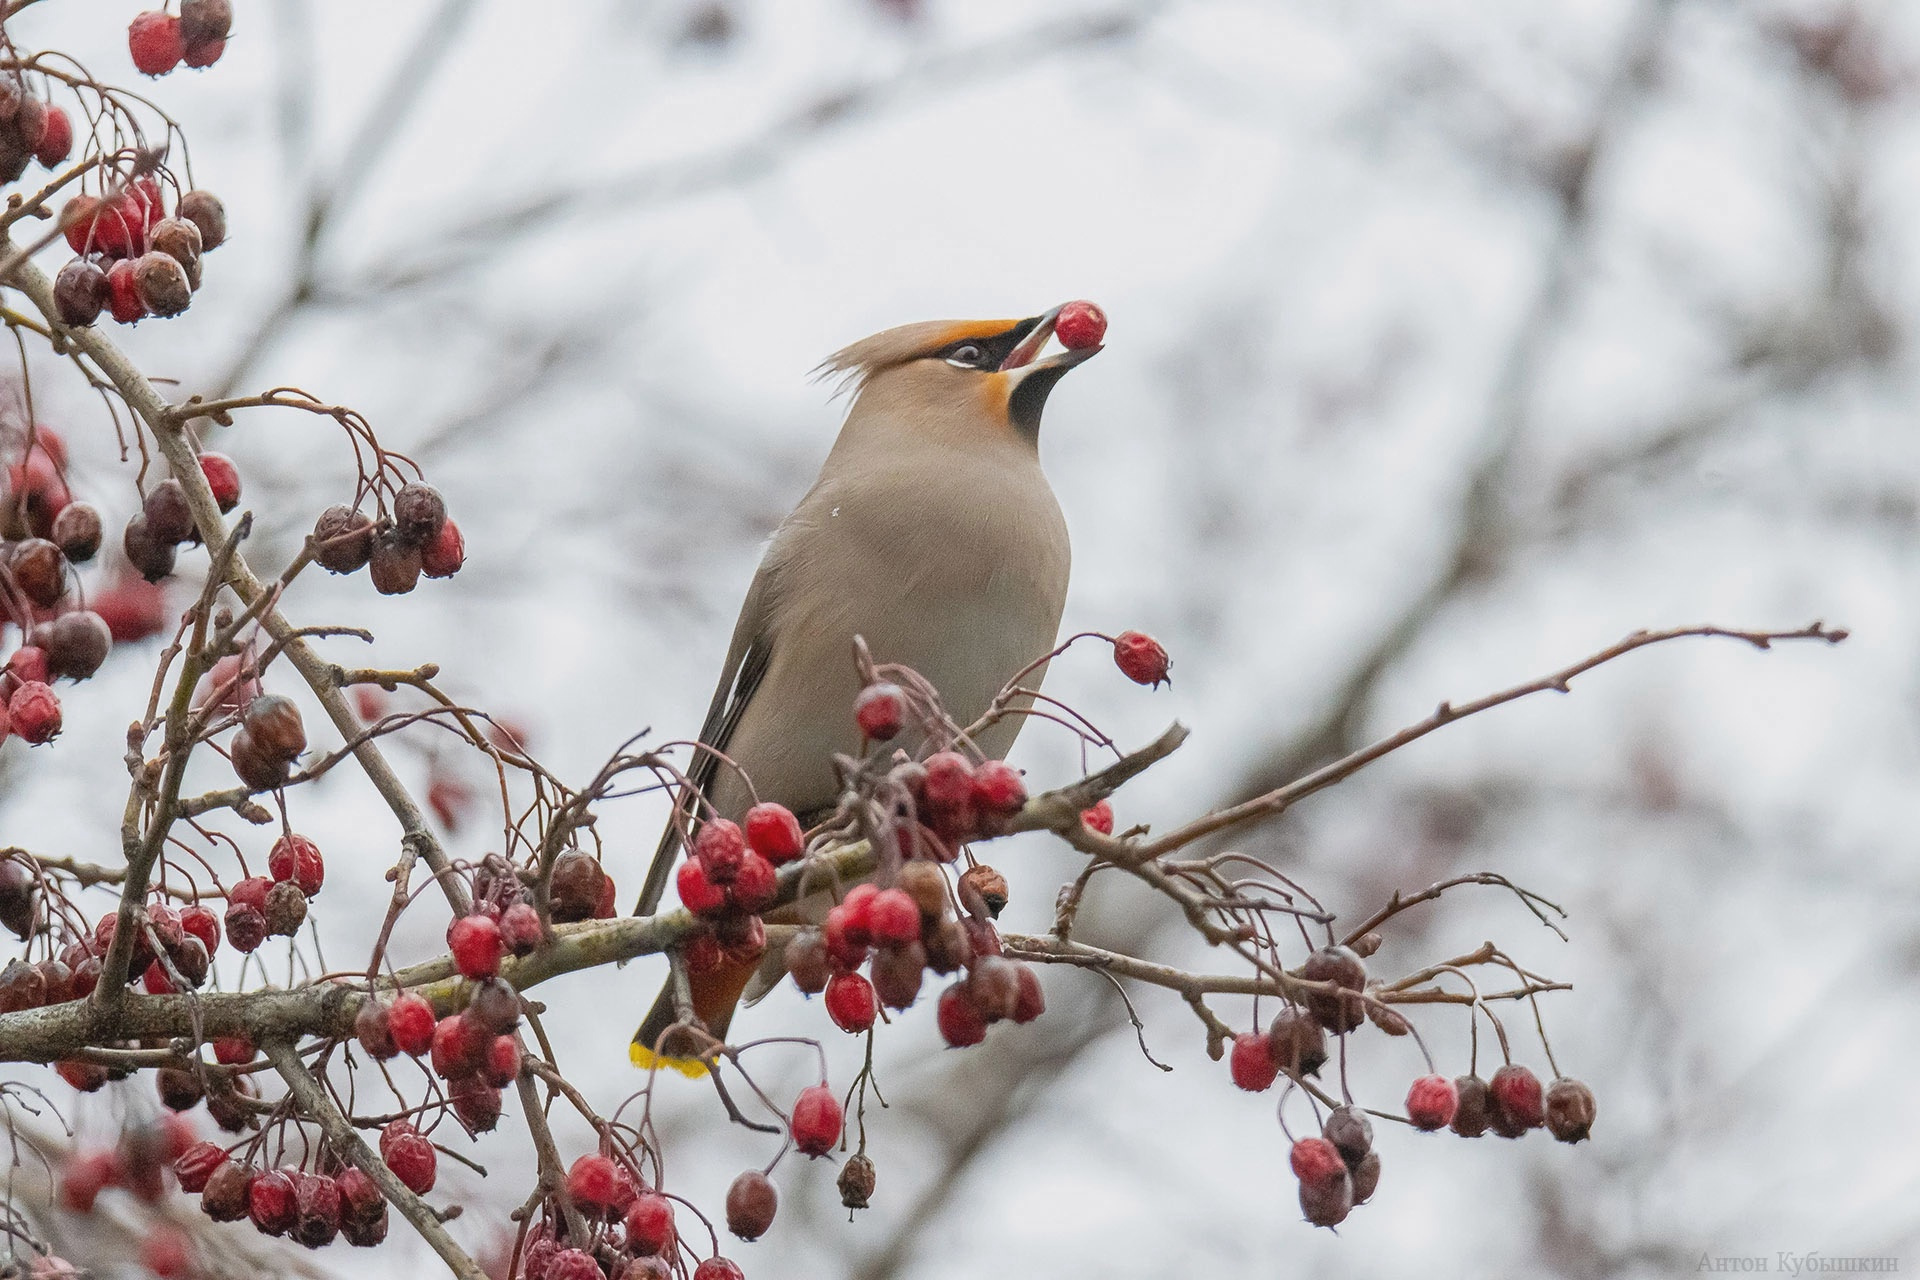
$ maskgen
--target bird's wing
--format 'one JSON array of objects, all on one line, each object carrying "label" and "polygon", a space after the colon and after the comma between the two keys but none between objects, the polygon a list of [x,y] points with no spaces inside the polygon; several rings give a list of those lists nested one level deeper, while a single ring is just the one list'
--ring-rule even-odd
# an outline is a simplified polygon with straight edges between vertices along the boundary
[{"label": "bird's wing", "polygon": [[697,807],[697,799],[709,794],[721,764],[717,752],[725,752],[742,717],[769,666],[775,641],[765,607],[773,561],[771,556],[761,566],[743,604],[726,660],[697,741],[709,750],[698,750],[688,772],[689,784],[676,799],[676,807],[655,851],[635,914],[646,916],[656,911],[680,849],[683,817],[691,817]]}]

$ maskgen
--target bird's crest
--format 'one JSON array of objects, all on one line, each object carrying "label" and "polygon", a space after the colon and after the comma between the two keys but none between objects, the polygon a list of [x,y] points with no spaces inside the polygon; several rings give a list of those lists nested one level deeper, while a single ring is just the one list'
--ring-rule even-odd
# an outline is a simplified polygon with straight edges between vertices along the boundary
[{"label": "bird's crest", "polygon": [[961,341],[1001,337],[1023,322],[1004,320],[942,321],[919,322],[890,328],[854,343],[831,355],[813,371],[816,379],[839,379],[834,394],[857,394],[866,381],[882,371],[934,353]]}]

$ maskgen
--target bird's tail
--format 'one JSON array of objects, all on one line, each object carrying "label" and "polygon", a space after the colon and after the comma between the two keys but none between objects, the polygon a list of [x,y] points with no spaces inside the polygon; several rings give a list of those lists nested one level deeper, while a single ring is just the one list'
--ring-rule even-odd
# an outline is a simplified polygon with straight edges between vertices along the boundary
[{"label": "bird's tail", "polygon": [[[660,992],[630,1044],[630,1061],[639,1069],[671,1069],[695,1079],[707,1075],[708,1065],[697,1053],[697,1038],[679,1023],[670,981]],[[726,957],[715,969],[688,976],[693,1012],[714,1039],[724,1040],[735,1010],[748,983],[759,966],[757,961],[738,961]]]}]

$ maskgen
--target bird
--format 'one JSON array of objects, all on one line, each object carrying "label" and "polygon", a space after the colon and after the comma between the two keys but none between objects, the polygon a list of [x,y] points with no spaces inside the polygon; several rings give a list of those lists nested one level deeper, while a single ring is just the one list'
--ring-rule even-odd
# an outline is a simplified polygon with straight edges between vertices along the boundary
[{"label": "bird", "polygon": [[[812,486],[771,537],[747,593],[702,727],[687,781],[649,869],[636,913],[656,911],[699,800],[719,815],[737,817],[756,800],[782,803],[809,826],[833,811],[838,792],[833,754],[857,755],[863,744],[851,708],[860,688],[853,655],[855,637],[863,638],[875,662],[908,666],[930,681],[957,724],[978,720],[1007,682],[1054,647],[1066,599],[1071,559],[1067,524],[1039,462],[1039,424],[1051,391],[1066,373],[1103,349],[1097,341],[1041,359],[1064,304],[1023,320],[926,321],[890,328],[843,348],[821,365],[822,373],[844,377],[852,398],[840,431]],[[692,1007],[712,1036],[724,1040],[734,1012],[761,964],[731,961],[690,979]],[[661,1039],[678,1020],[670,982],[632,1039],[633,1064],[705,1075],[702,1059],[672,1054]],[[1003,759],[1026,717],[1005,716],[974,739],[983,754]],[[1039,688],[1043,665],[1023,677],[1023,687]]]}]

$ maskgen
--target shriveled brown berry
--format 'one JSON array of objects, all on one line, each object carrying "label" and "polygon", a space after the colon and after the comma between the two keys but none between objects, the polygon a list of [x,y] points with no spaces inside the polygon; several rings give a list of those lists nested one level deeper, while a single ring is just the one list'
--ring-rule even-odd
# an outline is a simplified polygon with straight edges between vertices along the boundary
[{"label": "shriveled brown berry", "polygon": [[589,854],[579,850],[569,850],[555,858],[549,885],[550,908],[554,921],[564,923],[591,919],[600,897],[605,873],[598,860]]},{"label": "shriveled brown berry", "polygon": [[946,876],[935,863],[914,860],[901,866],[895,885],[907,894],[916,904],[923,920],[928,922],[942,920],[948,909],[948,893]]},{"label": "shriveled brown berry", "polygon": [[1453,1132],[1463,1137],[1476,1138],[1483,1135],[1492,1124],[1493,1102],[1487,1082],[1475,1074],[1456,1078],[1457,1104],[1450,1126]]},{"label": "shriveled brown berry", "polygon": [[225,913],[224,920],[228,941],[240,952],[249,953],[257,949],[267,937],[267,924],[262,910],[246,906],[231,906]]},{"label": "shriveled brown berry", "polygon": [[758,1170],[750,1169],[737,1176],[729,1187],[725,1201],[726,1219],[729,1230],[743,1240],[752,1241],[765,1234],[775,1218],[778,1202],[777,1190],[769,1179]]},{"label": "shriveled brown berry", "polygon": [[229,755],[236,774],[252,790],[272,790],[284,784],[289,776],[289,762],[265,751],[256,744],[248,730],[242,726],[229,742]]},{"label": "shriveled brown berry", "polygon": [[1353,1105],[1343,1105],[1331,1111],[1323,1127],[1322,1136],[1333,1145],[1351,1169],[1372,1149],[1372,1126],[1365,1114]]},{"label": "shriveled brown berry", "polygon": [[1371,1150],[1350,1166],[1352,1185],[1353,1204],[1358,1205],[1368,1201],[1378,1187],[1381,1171],[1381,1160],[1378,1151]]},{"label": "shriveled brown berry", "polygon": [[180,266],[190,289],[197,290],[201,282],[201,265],[202,249],[201,234],[196,224],[181,217],[168,217],[156,222],[148,234],[151,251],[172,257]]},{"label": "shriveled brown berry", "polygon": [[869,1206],[876,1184],[876,1171],[873,1162],[863,1154],[856,1154],[848,1159],[840,1174],[836,1184],[841,1196],[843,1206],[852,1210],[864,1209]]},{"label": "shriveled brown berry", "polygon": [[1589,1137],[1596,1115],[1596,1101],[1590,1088],[1580,1081],[1565,1077],[1558,1077],[1546,1089],[1544,1106],[1546,1126],[1559,1141],[1576,1143]]},{"label": "shriveled brown berry", "polygon": [[485,979],[474,984],[465,1013],[466,1017],[490,1034],[501,1035],[511,1031],[518,1026],[521,1015],[521,1000],[511,984],[497,977]]},{"label": "shriveled brown berry", "polygon": [[1358,993],[1364,989],[1367,977],[1364,962],[1346,946],[1332,946],[1314,952],[1302,967],[1299,976],[1310,981],[1328,983],[1344,991],[1308,993],[1304,998],[1307,1008],[1327,1031],[1339,1033],[1352,1031],[1365,1020],[1365,1001]]},{"label": "shriveled brown berry", "polygon": [[109,302],[110,292],[106,272],[94,262],[85,258],[75,258],[62,267],[55,280],[54,293],[57,313],[62,323],[72,327],[92,326]]},{"label": "shriveled brown berry", "polygon": [[110,626],[97,614],[90,610],[76,610],[62,615],[46,625],[42,636],[50,674],[75,680],[86,680],[99,670],[111,651],[113,640]]},{"label": "shriveled brown berry", "polygon": [[122,546],[128,560],[147,582],[158,582],[173,573],[177,553],[175,542],[158,539],[150,532],[145,514],[136,514],[129,521],[124,531]]},{"label": "shriveled brown berry", "polygon": [[203,252],[212,250],[224,243],[227,237],[227,220],[222,202],[208,190],[194,189],[181,196],[178,206],[178,215],[193,222],[201,233],[201,245]]},{"label": "shriveled brown berry", "polygon": [[71,502],[54,517],[49,536],[71,563],[88,563],[97,553],[103,541],[103,526],[98,510],[89,504],[80,502]]},{"label": "shriveled brown berry", "polygon": [[274,885],[267,895],[264,916],[270,936],[293,936],[304,923],[307,913],[307,899],[295,883],[281,882]]},{"label": "shriveled brown berry", "polygon": [[985,955],[976,957],[966,984],[969,997],[984,1019],[989,1023],[1011,1018],[1018,1002],[1018,975],[1012,963],[997,955]]},{"label": "shriveled brown berry", "polygon": [[302,716],[296,703],[283,695],[263,694],[252,700],[243,716],[242,726],[251,736],[256,747],[277,759],[290,761],[306,750],[307,742]]},{"label": "shriveled brown berry", "polygon": [[824,990],[831,976],[831,970],[825,940],[818,929],[800,929],[790,940],[784,952],[784,962],[797,987],[806,994],[817,994]]},{"label": "shriveled brown berry", "polygon": [[969,913],[977,916],[983,913],[990,918],[997,918],[1008,902],[1008,887],[1004,876],[987,864],[976,864],[962,873],[958,885],[958,893],[961,904]]},{"label": "shriveled brown berry", "polygon": [[949,919],[928,927],[923,934],[923,943],[926,953],[928,967],[937,974],[951,974],[963,967],[971,958],[971,948],[967,931],[958,921]]},{"label": "shriveled brown berry", "polygon": [[189,1110],[203,1100],[204,1092],[194,1072],[172,1068],[161,1068],[155,1072],[156,1087],[163,1105],[176,1112]]},{"label": "shriveled brown berry", "polygon": [[39,915],[39,892],[34,875],[19,862],[10,858],[0,858],[0,923],[23,940],[31,936],[37,924]]},{"label": "shriveled brown berry", "polygon": [[362,1047],[373,1059],[382,1060],[397,1056],[398,1049],[393,1040],[387,1007],[378,1000],[370,998],[363,1003],[355,1017],[355,1035]]},{"label": "shriveled brown berry", "polygon": [[142,508],[148,534],[157,541],[176,544],[187,540],[195,534],[195,527],[190,506],[183,487],[177,479],[168,478],[153,486],[146,494]]},{"label": "shriveled brown berry", "polygon": [[374,522],[370,517],[345,505],[334,505],[324,510],[316,522],[312,537],[315,561],[328,571],[337,574],[353,573],[368,564],[374,545]]},{"label": "shriveled brown berry", "polygon": [[168,319],[185,311],[191,303],[192,288],[188,272],[174,256],[158,251],[141,255],[134,263],[134,281],[143,305],[151,315]]},{"label": "shriveled brown berry", "polygon": [[530,903],[518,902],[509,906],[502,912],[500,923],[502,940],[508,952],[516,956],[525,957],[537,949],[543,939],[537,910]]},{"label": "shriveled brown berry", "polygon": [[502,1109],[502,1091],[477,1078],[470,1078],[454,1082],[448,1088],[455,1115],[466,1128],[475,1133],[489,1132],[497,1125]]},{"label": "shriveled brown berry", "polygon": [[52,608],[66,592],[67,564],[65,555],[54,542],[39,538],[30,538],[15,545],[12,550],[8,566],[15,585],[28,600],[42,608]]},{"label": "shriveled brown berry", "polygon": [[871,965],[872,984],[879,1001],[889,1009],[903,1010],[914,1004],[922,985],[926,961],[925,951],[919,940],[904,945],[883,948],[875,952]]},{"label": "shriveled brown berry", "polygon": [[414,481],[402,487],[393,499],[394,532],[404,545],[417,550],[433,540],[439,533],[447,517],[446,502],[434,486]]},{"label": "shriveled brown berry", "polygon": [[1325,1034],[1318,1021],[1305,1008],[1289,1005],[1276,1015],[1269,1029],[1269,1047],[1276,1067],[1300,1075],[1316,1075],[1328,1058]]},{"label": "shriveled brown berry", "polygon": [[182,0],[178,7],[182,41],[189,46],[225,40],[230,33],[232,14],[230,0]]},{"label": "shriveled brown berry", "polygon": [[248,1216],[249,1208],[248,1192],[252,1171],[245,1166],[229,1159],[223,1159],[208,1175],[201,1194],[201,1210],[215,1221],[226,1222],[237,1221]]},{"label": "shriveled brown berry", "polygon": [[412,591],[417,584],[423,568],[419,548],[404,542],[393,530],[375,538],[368,566],[372,581],[377,591],[384,595],[404,594]]},{"label": "shriveled brown berry", "polygon": [[296,1220],[291,1233],[294,1239],[308,1249],[318,1249],[330,1243],[339,1230],[342,1213],[341,1199],[337,1182],[330,1176],[311,1173],[299,1175],[295,1194]]},{"label": "shriveled brown berry", "polygon": [[1321,1182],[1301,1181],[1298,1185],[1299,1201],[1304,1218],[1315,1226],[1333,1227],[1344,1221],[1353,1207],[1353,1184],[1350,1176],[1343,1167],[1338,1177]]}]

